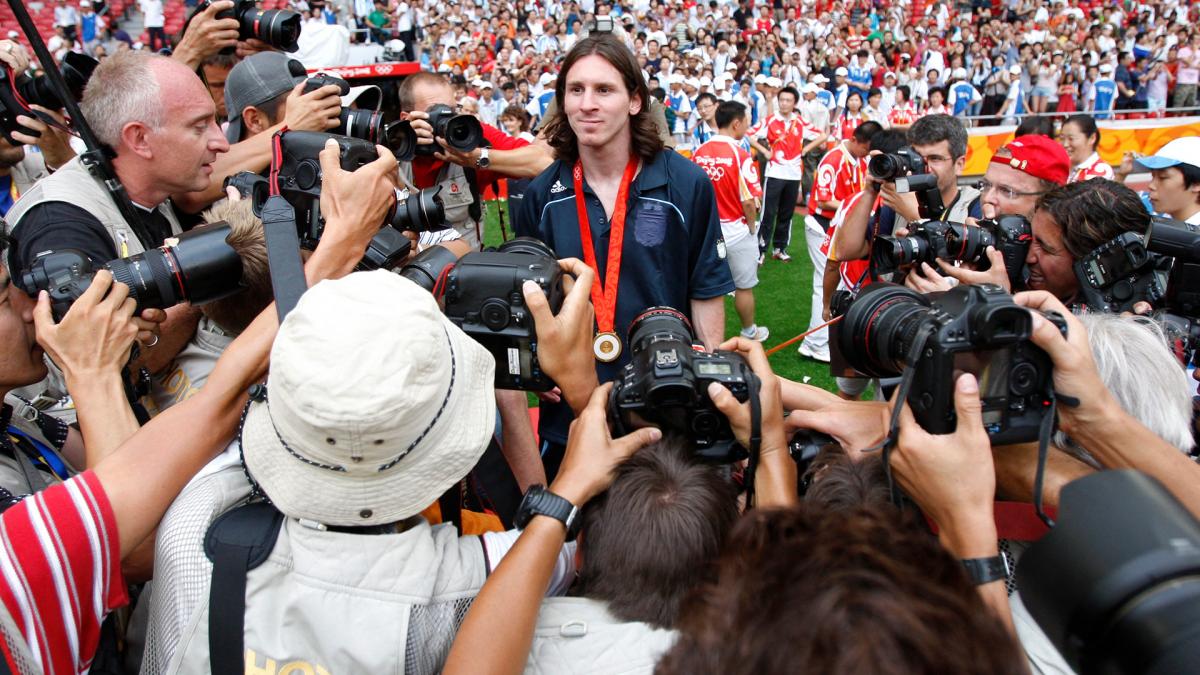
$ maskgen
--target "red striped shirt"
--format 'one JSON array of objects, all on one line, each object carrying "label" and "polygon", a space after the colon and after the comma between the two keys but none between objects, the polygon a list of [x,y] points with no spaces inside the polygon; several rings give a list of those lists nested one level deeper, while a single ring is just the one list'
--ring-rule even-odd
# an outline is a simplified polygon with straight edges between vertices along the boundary
[{"label": "red striped shirt", "polygon": [[101,622],[111,609],[127,604],[128,598],[120,569],[120,550],[115,515],[98,479],[89,471],[25,499],[0,515],[0,601],[20,631],[22,639],[44,673],[81,673],[90,666],[99,639]]}]

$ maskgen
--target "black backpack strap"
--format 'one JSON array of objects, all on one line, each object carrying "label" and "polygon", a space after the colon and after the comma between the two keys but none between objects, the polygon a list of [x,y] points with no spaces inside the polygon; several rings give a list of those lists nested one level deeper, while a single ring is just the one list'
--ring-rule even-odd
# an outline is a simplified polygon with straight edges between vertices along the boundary
[{"label": "black backpack strap", "polygon": [[[468,208],[468,212],[471,218],[477,223],[477,228],[482,222],[482,201],[477,173],[474,168],[463,168],[464,173],[472,193],[472,202]],[[480,243],[482,248],[482,239]]]},{"label": "black backpack strap", "polygon": [[244,673],[244,622],[246,581],[248,572],[265,562],[274,547],[284,516],[267,502],[254,502],[237,508],[222,515],[210,526],[205,539],[205,552],[213,564],[209,603],[209,649],[211,673]]}]

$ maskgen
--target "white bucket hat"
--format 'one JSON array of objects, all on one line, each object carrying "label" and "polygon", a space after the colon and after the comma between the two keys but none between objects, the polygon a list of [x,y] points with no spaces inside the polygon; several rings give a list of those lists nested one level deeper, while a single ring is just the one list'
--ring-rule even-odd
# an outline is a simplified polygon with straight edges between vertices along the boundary
[{"label": "white bucket hat", "polygon": [[287,516],[335,526],[366,526],[393,523],[419,513],[469,472],[486,448],[495,425],[494,360],[489,352],[446,319],[429,293],[395,273],[382,271],[355,273],[340,280],[321,282],[305,293],[283,323],[272,348],[267,401],[251,402],[240,437],[247,469],[278,509]]}]

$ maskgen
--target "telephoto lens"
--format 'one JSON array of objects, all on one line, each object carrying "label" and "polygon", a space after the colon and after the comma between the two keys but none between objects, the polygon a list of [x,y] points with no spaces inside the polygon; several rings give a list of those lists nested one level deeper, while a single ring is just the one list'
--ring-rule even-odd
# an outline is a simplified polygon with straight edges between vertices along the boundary
[{"label": "telephoto lens", "polygon": [[298,49],[298,40],[301,30],[301,14],[290,10],[259,10],[256,6],[254,0],[240,0],[234,10],[239,23],[239,40],[258,39],[277,49],[295,53]]},{"label": "telephoto lens", "polygon": [[892,377],[900,373],[907,364],[908,352],[921,324],[929,318],[930,302],[926,297],[906,287],[892,284],[878,283],[866,287],[847,307],[836,333],[837,347],[850,366],[864,375],[872,377]]},{"label": "telephoto lens", "polygon": [[[165,309],[184,302],[199,305],[231,295],[242,288],[242,261],[240,255],[227,242],[231,227],[222,222],[196,228],[175,238],[168,239],[164,246],[125,258],[110,261],[103,266],[111,272],[115,281],[129,286],[129,296],[135,299],[138,312],[150,308]],[[42,289],[48,292],[56,321],[62,318],[73,304],[89,287],[95,273],[91,260],[83,253],[73,249],[41,253],[20,277],[20,287],[34,298]]]},{"label": "telephoto lens", "polygon": [[937,220],[927,220],[913,223],[907,236],[903,237],[884,236],[876,237],[873,243],[871,257],[873,268],[877,274],[884,274],[893,272],[902,266],[923,263],[934,265],[934,261],[939,258],[948,259],[946,239],[950,224]]}]

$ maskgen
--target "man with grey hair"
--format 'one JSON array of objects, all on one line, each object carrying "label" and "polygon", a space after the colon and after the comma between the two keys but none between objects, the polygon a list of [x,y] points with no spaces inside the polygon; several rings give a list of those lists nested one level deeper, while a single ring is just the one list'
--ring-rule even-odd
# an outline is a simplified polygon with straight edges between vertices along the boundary
[{"label": "man with grey hair", "polygon": [[[7,214],[15,241],[9,252],[9,268],[15,272],[27,269],[40,252],[70,248],[80,250],[98,265],[113,259],[133,255],[162,244],[164,239],[183,232],[169,198],[173,194],[207,188],[214,160],[230,147],[215,121],[215,105],[202,81],[189,68],[169,58],[130,51],[111,55],[97,67],[85,91],[81,107],[99,140],[112,154],[112,165],[142,221],[137,228],[126,220],[101,180],[91,174],[77,157],[23,195]],[[159,334],[141,349],[142,364],[154,372],[169,363],[194,332],[199,312],[185,304],[168,309]]]}]

